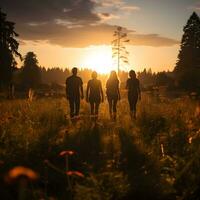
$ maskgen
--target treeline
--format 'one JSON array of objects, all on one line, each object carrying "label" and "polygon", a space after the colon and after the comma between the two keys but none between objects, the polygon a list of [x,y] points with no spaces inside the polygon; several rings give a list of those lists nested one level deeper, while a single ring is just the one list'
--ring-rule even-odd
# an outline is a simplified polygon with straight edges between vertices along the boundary
[{"label": "treeline", "polygon": [[[23,65],[19,68],[15,68],[12,79],[11,80],[12,84],[17,85],[22,90],[31,88],[36,89],[37,89],[45,85],[53,85],[58,84],[56,85],[64,86],[67,77],[71,75],[71,69],[67,68],[64,69],[59,67],[49,68],[47,68],[39,66],[39,62],[38,62],[36,54],[33,52],[28,52],[25,56],[23,60]],[[84,83],[86,83],[91,77],[92,70],[88,69],[79,69],[79,76],[83,77],[82,78]],[[104,82],[106,80],[107,76],[108,75],[105,75],[99,74],[99,78]]]},{"label": "treeline", "polygon": [[[0,91],[9,89],[8,93],[12,92],[15,86],[18,90],[26,90],[30,88],[35,88],[39,89],[44,88],[55,88],[60,88],[64,86],[66,77],[70,75],[70,69],[62,69],[57,67],[50,69],[38,66],[40,65],[34,52],[28,52],[23,59],[23,66],[17,69],[17,64],[15,58],[18,57],[22,60],[22,55],[18,52],[19,44],[17,40],[18,35],[15,31],[15,23],[8,21],[5,13],[0,10]],[[195,13],[193,13],[187,23],[183,30],[184,32],[181,43],[177,62],[173,72],[162,72],[154,73],[150,70],[143,70],[142,72],[138,72],[138,77],[141,83],[143,89],[150,89],[155,86],[164,86],[169,89],[177,89],[191,92],[192,91],[200,93],[200,21],[200,17]],[[80,69],[79,73],[85,84],[90,78],[91,74],[91,70],[87,69]],[[128,76],[128,72],[121,72],[119,77],[123,86]],[[99,75],[103,83],[107,79],[107,75]]]},{"label": "treeline", "polygon": [[[40,67],[35,53],[31,52],[28,52],[25,57],[23,66],[15,71],[14,75],[13,84],[17,85],[22,89],[34,88],[38,88],[45,85],[56,85],[64,86],[66,78],[71,75],[71,71],[69,68],[63,69],[58,67],[50,68]],[[163,72],[153,73],[150,68],[149,70],[144,69],[142,72],[138,72],[138,77],[141,83],[142,88],[146,89],[150,88],[154,86],[165,86],[169,87],[174,85],[173,72]],[[92,69],[79,69],[79,75],[83,80],[85,84],[91,77]],[[122,85],[124,85],[128,77],[128,72],[122,71],[119,75],[120,80]],[[99,78],[100,78],[104,84],[109,75],[105,75],[99,74]]]},{"label": "treeline", "polygon": [[[66,78],[71,75],[71,70],[72,69],[68,68],[63,69],[58,67],[50,68],[40,67],[40,70],[42,79],[42,83],[45,84],[49,84],[56,83],[61,85],[65,84]],[[78,75],[82,77],[84,83],[88,83],[87,82],[91,77],[92,70],[84,68],[85,69],[79,69]],[[107,75],[98,74],[99,77],[104,83],[105,79],[106,81]]]}]

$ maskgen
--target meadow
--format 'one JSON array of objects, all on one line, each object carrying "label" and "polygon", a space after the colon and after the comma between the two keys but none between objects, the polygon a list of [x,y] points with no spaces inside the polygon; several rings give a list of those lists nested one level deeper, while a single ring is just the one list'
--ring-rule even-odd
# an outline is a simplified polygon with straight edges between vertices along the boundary
[{"label": "meadow", "polygon": [[[2,200],[17,199],[44,199],[59,200],[66,199],[83,200],[144,200],[148,199],[157,200],[182,200],[199,199],[200,161],[200,151],[199,147],[200,141],[200,116],[196,111],[197,101],[184,97],[173,99],[159,98],[143,93],[142,99],[138,104],[138,112],[137,119],[132,121],[129,116],[128,103],[124,97],[119,103],[117,122],[110,122],[107,102],[101,103],[99,119],[96,123],[90,119],[88,104],[82,100],[81,109],[81,118],[73,125],[68,116],[69,110],[66,98],[42,98],[31,101],[26,99],[22,100],[8,100],[0,102],[0,194]],[[29,168],[35,173],[35,177],[25,171]],[[25,169],[14,168],[23,165]]]}]

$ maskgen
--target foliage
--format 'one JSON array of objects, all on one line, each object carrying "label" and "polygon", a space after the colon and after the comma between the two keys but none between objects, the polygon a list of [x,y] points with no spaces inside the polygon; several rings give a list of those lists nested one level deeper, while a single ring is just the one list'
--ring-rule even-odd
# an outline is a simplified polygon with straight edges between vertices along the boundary
[{"label": "foliage", "polygon": [[94,200],[92,199],[99,200],[103,199],[106,200],[114,199],[117,200],[122,199],[127,193],[129,189],[129,184],[126,176],[120,172],[115,171],[112,171],[108,172],[104,172],[99,174],[93,175],[92,175],[84,180],[82,184],[78,183],[75,187],[75,195],[74,199],[77,200],[87,199],[88,200]]},{"label": "foliage", "polygon": [[38,61],[34,52],[28,52],[25,57],[24,60],[24,64],[22,68],[21,75],[21,83],[24,88],[36,88],[41,82],[41,75],[40,70],[38,65]]},{"label": "foliage", "polygon": [[175,68],[176,78],[179,83],[180,87],[181,87],[188,90],[193,90],[200,86],[199,78],[198,78],[200,74],[200,19],[198,15],[194,12],[189,19],[185,27],[184,28],[184,33],[182,38],[180,51],[178,56],[178,60]]},{"label": "foliage", "polygon": [[18,34],[15,31],[15,23],[11,22],[12,21],[7,21],[7,15],[1,11],[1,8],[0,10],[0,87],[4,85],[6,85],[11,82],[12,78],[12,73],[14,69],[16,66],[15,56],[21,57],[20,53],[18,51],[19,44],[16,39],[17,36],[18,38]]},{"label": "foliage", "polygon": [[[0,117],[0,189],[2,199],[14,199],[17,191],[16,183],[9,185],[2,179],[8,171],[15,166],[20,165],[28,167],[32,169],[40,174],[40,179],[29,188],[30,195],[35,197],[29,199],[53,198],[51,199],[69,199],[71,192],[74,199],[117,199],[121,200],[132,199],[152,199],[165,200],[178,199],[197,200],[199,188],[199,129],[199,120],[194,114],[196,102],[186,98],[170,100],[166,99],[159,102],[143,93],[143,99],[138,106],[138,117],[136,121],[132,122],[129,117],[128,108],[124,98],[119,105],[119,117],[116,123],[110,122],[106,104],[101,104],[99,122],[96,124],[89,120],[88,111],[88,105],[82,101],[81,114],[81,118],[77,123],[72,125],[66,114],[69,110],[68,106],[65,99],[54,99],[48,98],[35,100],[31,102],[24,100],[4,101],[0,102],[0,109],[3,114]],[[68,186],[66,182],[65,165],[63,158],[59,156],[61,151],[70,150],[75,153],[69,157],[69,169],[82,172],[85,177],[70,177],[72,185],[72,190],[67,190]],[[161,144],[163,144],[164,156],[161,151]]]}]

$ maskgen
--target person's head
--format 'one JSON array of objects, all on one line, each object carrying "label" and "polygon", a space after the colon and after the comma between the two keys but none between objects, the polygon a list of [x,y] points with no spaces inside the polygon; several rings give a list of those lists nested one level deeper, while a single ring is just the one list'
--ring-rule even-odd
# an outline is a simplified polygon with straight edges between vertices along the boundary
[{"label": "person's head", "polygon": [[72,73],[73,75],[77,75],[78,70],[75,66],[73,69],[72,67]]},{"label": "person's head", "polygon": [[92,74],[92,78],[95,79],[96,79],[98,75],[96,71],[93,71]]},{"label": "person's head", "polygon": [[134,70],[130,70],[129,73],[130,78],[136,79],[134,78],[136,78],[136,74]]},{"label": "person's head", "polygon": [[110,76],[109,78],[112,79],[118,79],[116,71],[112,70],[114,71],[111,71]]}]

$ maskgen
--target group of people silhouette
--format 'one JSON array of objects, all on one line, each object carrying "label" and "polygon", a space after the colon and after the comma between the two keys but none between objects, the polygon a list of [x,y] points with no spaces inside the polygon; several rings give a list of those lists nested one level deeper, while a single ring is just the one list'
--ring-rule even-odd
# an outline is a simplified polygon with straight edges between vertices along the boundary
[{"label": "group of people silhouette", "polygon": [[[77,77],[78,69],[73,67],[72,71],[72,75],[66,79],[66,95],[69,102],[70,108],[70,114],[71,120],[79,116],[80,106],[80,100],[84,98],[83,85],[83,81],[78,75]],[[89,80],[87,84],[86,95],[86,101],[90,104],[91,114],[96,120],[98,117],[100,102],[104,102],[104,94],[102,85],[101,81],[97,79],[98,75],[96,71],[92,71],[91,80]],[[120,82],[117,75],[116,71],[111,71],[110,75],[106,83],[106,94],[109,105],[109,111],[111,120],[116,120],[117,114],[117,103],[121,98],[119,86]],[[131,118],[136,119],[136,107],[138,99],[141,99],[141,95],[140,86],[139,80],[136,78],[136,74],[134,70],[129,70],[129,77],[126,83],[126,88],[128,91],[128,98],[130,113]]]}]

